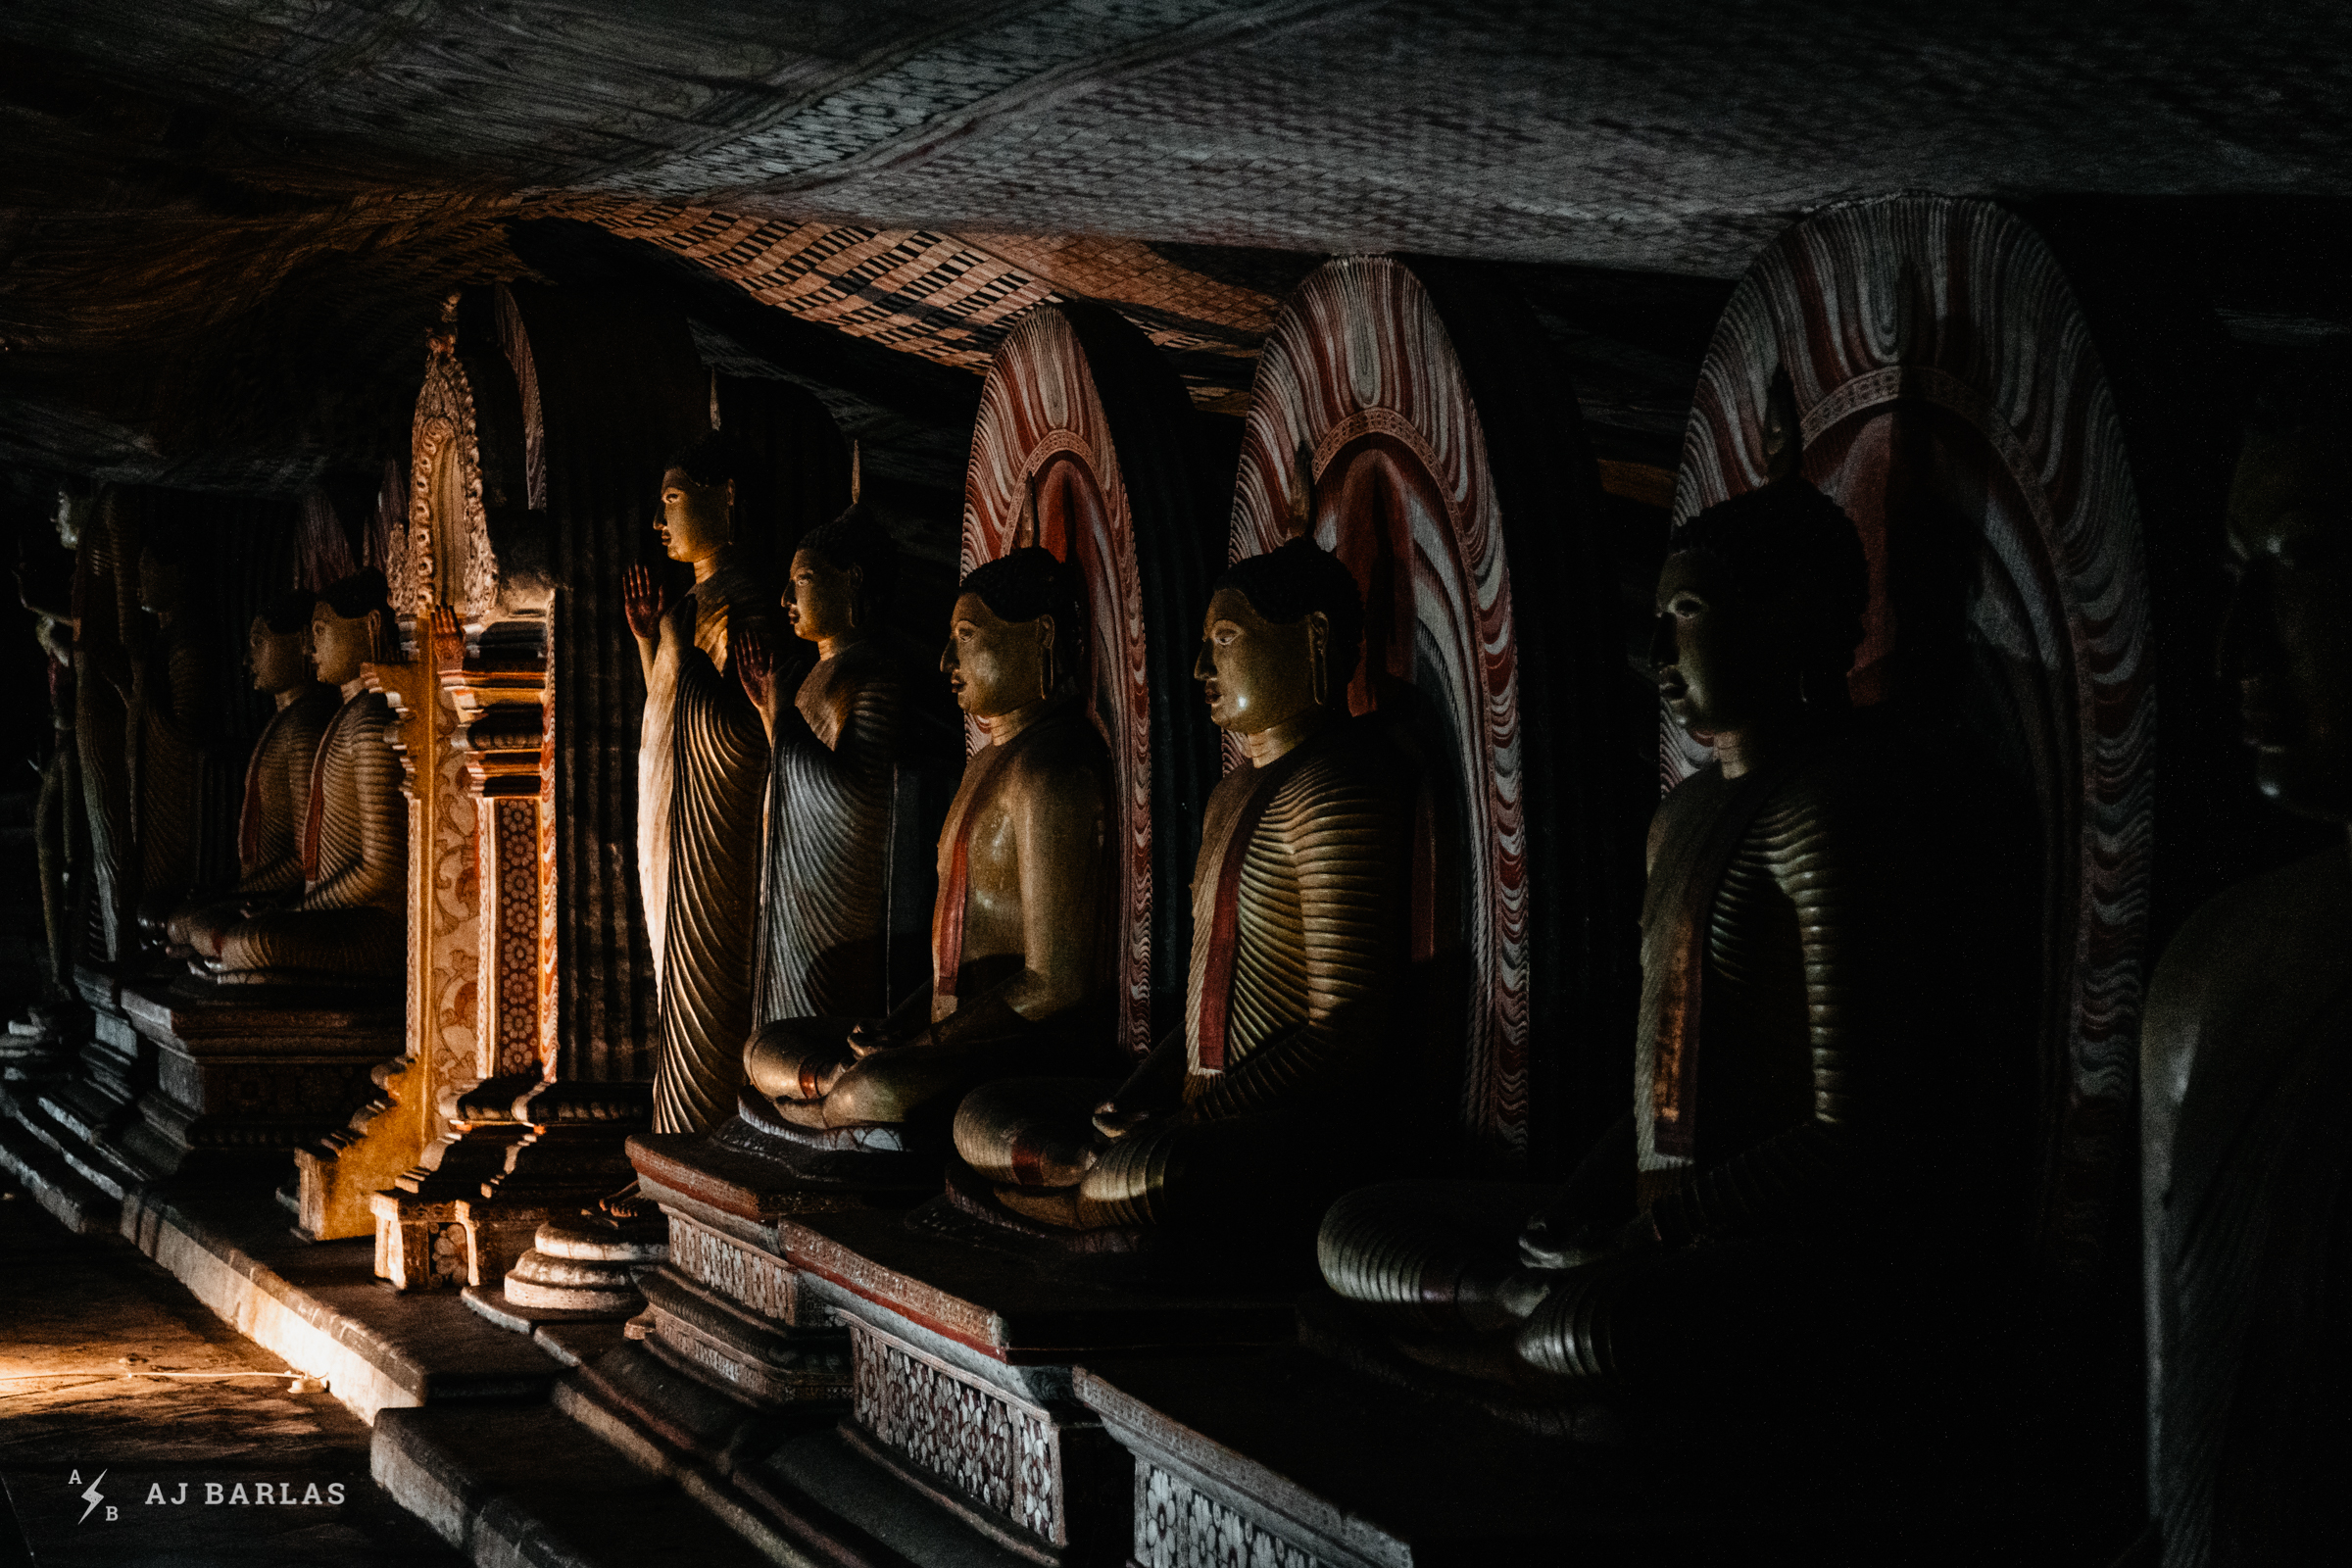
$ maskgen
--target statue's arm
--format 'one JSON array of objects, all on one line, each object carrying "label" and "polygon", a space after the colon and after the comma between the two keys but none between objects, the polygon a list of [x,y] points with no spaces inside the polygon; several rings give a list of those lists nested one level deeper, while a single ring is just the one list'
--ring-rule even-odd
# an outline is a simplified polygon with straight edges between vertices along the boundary
[{"label": "statue's arm", "polygon": [[1398,973],[1402,956],[1404,822],[1400,802],[1372,779],[1334,780],[1320,770],[1295,778],[1261,819],[1259,831],[1280,833],[1295,860],[1299,886],[1301,954],[1308,980],[1308,1015],[1302,1027],[1265,1043],[1232,1065],[1191,1102],[1187,1113],[1199,1120],[1309,1105],[1376,1069],[1396,1023]]},{"label": "statue's arm", "polygon": [[270,895],[300,890],[303,882],[300,849],[301,819],[307,808],[311,775],[324,731],[324,723],[300,707],[285,715],[274,735],[263,739],[274,749],[255,784],[263,793],[265,813],[276,816],[284,825],[285,852],[260,863],[238,883],[237,895]]},{"label": "statue's arm", "polygon": [[1186,1030],[1181,1026],[1170,1029],[1096,1114],[1096,1126],[1107,1136],[1121,1136],[1137,1122],[1179,1105],[1189,1065],[1189,1047]]},{"label": "statue's arm", "polygon": [[1095,766],[1046,764],[1025,766],[1009,783],[1015,791],[1013,821],[1019,864],[1024,962],[1021,971],[960,1006],[934,1036],[956,1032],[947,1026],[969,1013],[976,1020],[1004,1007],[1026,1022],[1041,1022],[1083,1002],[1095,987],[1107,805],[1104,780]]},{"label": "statue's arm", "polygon": [[167,650],[166,666],[170,687],[168,702],[156,706],[156,716],[178,741],[192,749],[201,749],[209,738],[202,716],[210,713],[214,705],[209,701],[209,674],[200,651],[189,637],[174,637]]},{"label": "statue's arm", "polygon": [[388,712],[376,697],[376,707],[360,732],[351,736],[357,810],[361,813],[361,854],[354,863],[311,889],[298,907],[314,910],[368,906],[397,907],[405,895],[405,812],[400,792],[400,766],[387,741]]},{"label": "statue's arm", "polygon": [[1821,1213],[1861,1180],[1894,1180],[1894,1171],[1866,1174],[1858,1169],[1862,1142],[1890,1131],[1884,1123],[1893,1112],[1874,1054],[1891,1044],[1873,999],[1903,988],[1886,967],[1900,961],[1906,928],[1917,929],[1922,916],[1878,894],[1881,876],[1894,860],[1893,846],[1877,844],[1848,792],[1797,784],[1758,815],[1749,835],[1771,845],[1774,879],[1794,906],[1802,960],[1812,1058],[1813,1114],[1806,1119],[1705,1170],[1648,1210],[1658,1240],[1669,1245],[1752,1232],[1784,1219]]}]

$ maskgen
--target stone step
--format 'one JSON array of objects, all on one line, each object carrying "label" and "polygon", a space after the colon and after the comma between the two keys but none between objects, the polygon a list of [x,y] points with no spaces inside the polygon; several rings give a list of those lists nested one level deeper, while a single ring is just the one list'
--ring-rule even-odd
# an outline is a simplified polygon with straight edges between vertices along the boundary
[{"label": "stone step", "polygon": [[633,1343],[620,1348],[556,1387],[554,1404],[592,1436],[643,1468],[672,1477],[682,1492],[773,1561],[842,1568],[1010,1568],[1057,1561],[1049,1550],[1017,1549],[922,1493],[868,1455],[840,1426],[834,1405],[759,1412]]},{"label": "stone step", "polygon": [[85,1120],[77,1116],[69,1119],[52,1110],[50,1097],[45,1095],[29,1102],[19,1101],[14,1107],[16,1118],[26,1132],[51,1148],[85,1183],[97,1189],[118,1205],[131,1188],[139,1184],[140,1176],[92,1138]]},{"label": "stone step", "polygon": [[285,1214],[269,1192],[178,1191],[160,1186],[136,1191],[124,1206],[122,1231],[228,1324],[303,1370],[324,1377],[337,1399],[370,1422],[383,1409],[454,1402],[476,1408],[516,1401],[543,1401],[566,1364],[533,1338],[504,1331],[467,1308],[455,1291],[396,1293],[374,1276],[371,1239],[308,1244],[290,1232]]},{"label": "stone step", "polygon": [[750,1568],[775,1561],[821,1561],[765,1555],[661,1473],[638,1465],[543,1402],[510,1407],[386,1409],[377,1420],[369,1452],[372,1477],[396,1500],[477,1565],[532,1564],[536,1568],[636,1568],[656,1562],[693,1563],[699,1568]]},{"label": "stone step", "polygon": [[83,1234],[103,1234],[119,1227],[120,1202],[80,1177],[55,1149],[14,1119],[0,1117],[0,1164],[42,1207],[73,1231]]}]

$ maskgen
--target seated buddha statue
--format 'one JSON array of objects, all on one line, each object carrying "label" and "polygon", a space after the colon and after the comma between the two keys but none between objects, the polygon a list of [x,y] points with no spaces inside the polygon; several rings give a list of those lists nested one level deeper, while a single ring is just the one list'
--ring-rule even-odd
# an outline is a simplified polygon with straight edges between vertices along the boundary
[{"label": "seated buddha statue", "polygon": [[362,666],[393,658],[393,616],[382,572],[368,568],[328,587],[312,613],[311,638],[318,677],[343,695],[318,745],[298,828],[303,890],[285,906],[241,919],[222,932],[207,970],[218,980],[242,983],[374,984],[399,981],[406,969],[406,809],[399,763],[386,739],[392,716],[384,696],[367,689]]},{"label": "seated buddha statue", "polygon": [[1383,1115],[1407,950],[1410,798],[1399,760],[1341,707],[1361,642],[1361,597],[1348,568],[1309,540],[1299,539],[1231,566],[1213,586],[1195,674],[1203,684],[1212,721],[1239,740],[1248,759],[1209,797],[1193,886],[1194,932],[1185,1018],[1126,1080],[1011,1080],[977,1090],[959,1105],[954,1130],[957,1154],[1005,1208],[1033,1223],[1064,1229],[1289,1226],[1301,1253],[1321,1208],[1361,1172]]},{"label": "seated buddha statue", "polygon": [[2143,1560],[2178,1568],[2342,1561],[2352,1552],[2352,1521],[2337,1491],[2352,1453],[2343,1414],[2352,1390],[2352,1307],[2341,1287],[2352,1267],[2352,864],[2344,833],[2352,823],[2352,642],[2344,607],[2352,594],[2352,470],[2341,435],[2352,409],[2352,368],[2337,355],[2281,374],[2257,401],[2227,504],[2226,530],[2233,583],[2221,636],[2219,672],[2238,698],[2257,789],[2274,807],[2321,825],[2328,839],[2302,857],[2225,890],[2184,921],[2154,971],[2141,1038],[2142,1162],[2153,1547]]},{"label": "seated buddha statue", "polygon": [[[920,820],[918,775],[946,768],[956,739],[927,703],[926,676],[910,647],[887,629],[885,615],[898,569],[896,547],[878,515],[858,503],[803,537],[791,564],[783,613],[794,634],[814,646],[818,661],[787,700],[765,638],[754,630],[738,636],[735,667],[768,730],[770,766],[754,1015],[764,1020],[882,1015],[893,1003],[887,991],[894,864],[907,829]],[[925,913],[932,899],[926,886],[918,896]]]},{"label": "seated buddha statue", "polygon": [[1864,552],[1845,514],[1801,478],[1787,478],[1704,511],[1673,535],[1657,589],[1652,658],[1660,692],[1677,722],[1712,741],[1716,758],[1662,801],[1650,830],[1641,942],[1642,988],[1631,1109],[1562,1188],[1472,1182],[1393,1182],[1349,1193],[1325,1216],[1317,1248],[1325,1282],[1348,1308],[1419,1363],[1513,1387],[1512,1397],[1580,1399],[1626,1378],[1679,1374],[1752,1352],[1742,1365],[1818,1369],[1804,1349],[1855,1323],[1893,1235],[1908,1229],[1960,1251],[1967,1220],[1954,1201],[1954,1155],[1976,1126],[1962,1031],[1969,1008],[1943,963],[1971,867],[1954,835],[1932,865],[1914,817],[1926,767],[1897,762],[1851,714],[1845,687],[1868,592]]},{"label": "seated buddha statue", "polygon": [[280,596],[250,623],[248,660],[255,689],[270,696],[275,709],[254,746],[245,776],[237,834],[240,878],[223,898],[183,903],[166,924],[172,956],[199,960],[220,956],[221,937],[238,920],[291,901],[304,889],[301,829],[319,742],[338,706],[336,692],[317,678],[312,663],[310,633],[318,596],[299,589]]},{"label": "seated buddha statue", "polygon": [[760,1029],[745,1051],[746,1075],[788,1124],[873,1148],[901,1147],[908,1123],[945,1124],[959,1097],[984,1080],[1014,1073],[1084,1070],[1108,1054],[1113,949],[1103,921],[1115,825],[1107,750],[1082,705],[1083,601],[1077,575],[1049,552],[1032,546],[976,568],[960,584],[941,663],[959,707],[985,730],[988,742],[966,765],[938,843],[939,891],[933,914],[933,981],[883,1018],[818,1015],[779,1020]]}]

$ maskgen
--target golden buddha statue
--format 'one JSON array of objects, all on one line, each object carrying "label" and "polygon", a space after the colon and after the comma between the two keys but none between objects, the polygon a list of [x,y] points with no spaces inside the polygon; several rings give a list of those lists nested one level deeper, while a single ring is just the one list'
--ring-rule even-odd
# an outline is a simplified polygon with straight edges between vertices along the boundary
[{"label": "golden buddha statue", "polygon": [[920,819],[915,775],[949,756],[954,738],[925,711],[924,672],[909,648],[886,629],[884,614],[898,571],[897,550],[881,519],[860,504],[804,536],[791,563],[783,612],[796,637],[814,645],[818,660],[787,703],[766,641],[755,631],[738,637],[735,665],[768,731],[771,761],[755,1016],[761,1019],[878,1015],[890,1009],[888,970],[893,871],[906,828]]},{"label": "golden buddha statue", "polygon": [[2352,1522],[2337,1492],[2352,1450],[2342,1415],[2352,1389],[2352,1311],[2340,1287],[2352,1262],[2352,1232],[2341,1198],[2352,1175],[2352,865],[2344,833],[2352,823],[2352,530],[2343,506],[2352,481],[2341,435],[2352,409],[2352,371],[2339,360],[2281,376],[2258,401],[2229,498],[2226,526],[2234,581],[2221,638],[2219,674],[2237,691],[2259,790],[2275,806],[2331,828],[2327,847],[2226,890],[2185,921],[2156,968],[2142,1030],[2141,1098],[2150,1414],[2150,1491],[2166,1568],[2344,1561],[2352,1550]]},{"label": "golden buddha statue", "polygon": [[1326,1284],[1414,1360],[1544,1397],[1579,1398],[1621,1378],[1694,1370],[1719,1358],[1819,1371],[1806,1348],[1851,1325],[1889,1238],[1907,1223],[1957,1252],[1965,1247],[1950,1175],[1968,1119],[1950,1107],[1970,1070],[1960,1046],[1967,993],[1939,969],[1969,868],[1938,865],[1937,900],[1919,897],[1927,841],[1909,822],[1924,785],[1857,725],[1844,690],[1868,592],[1864,552],[1846,515],[1801,478],[1788,478],[1707,510],[1675,533],[1659,581],[1652,657],[1661,693],[1679,723],[1713,744],[1717,757],[1662,802],[1649,832],[1633,1107],[1563,1189],[1495,1183],[1398,1181],[1350,1193],[1326,1215],[1317,1248]]},{"label": "golden buddha statue", "polygon": [[959,1105],[954,1129],[956,1152],[1008,1210],[1033,1222],[1065,1228],[1175,1226],[1296,1236],[1301,1248],[1323,1206],[1363,1170],[1392,1082],[1407,943],[1410,797],[1401,760],[1341,708],[1361,645],[1361,597],[1348,569],[1309,539],[1232,565],[1213,585],[1198,665],[1213,722],[1240,740],[1250,764],[1226,776],[1208,801],[1193,888],[1194,928],[1185,1028],[1162,1041],[1122,1086],[1093,1080],[1015,1080],[978,1089]]},{"label": "golden buddha statue", "polygon": [[393,659],[393,618],[383,573],[369,569],[340,580],[321,596],[313,612],[310,635],[318,678],[341,691],[342,699],[318,743],[298,829],[304,887],[291,904],[238,920],[219,936],[219,956],[206,961],[206,971],[224,982],[336,984],[398,982],[406,967],[407,827],[400,765],[386,739],[392,714],[384,697],[366,688],[362,665]]},{"label": "golden buddha statue", "polygon": [[292,901],[304,888],[301,831],[309,801],[312,773],[321,739],[339,705],[335,690],[318,679],[312,664],[311,630],[318,596],[301,589],[282,595],[250,623],[248,662],[255,689],[271,696],[275,709],[256,742],[247,767],[238,821],[239,881],[224,898],[184,903],[166,923],[172,956],[198,960],[220,957],[223,936],[238,920]]},{"label": "golden buddha statue", "polygon": [[788,1124],[867,1148],[902,1147],[905,1124],[933,1118],[943,1128],[959,1097],[979,1082],[1016,1072],[1083,1069],[1108,1052],[1113,951],[1102,922],[1114,828],[1108,751],[1079,703],[1085,666],[1081,587],[1073,571],[1043,549],[1025,548],[975,569],[961,583],[941,663],[960,708],[985,728],[989,742],[966,766],[938,844],[939,890],[933,919],[933,980],[883,1019],[819,1016],[785,1019],[763,1027],[744,1053],[747,1074]]},{"label": "golden buddha statue", "polygon": [[693,565],[694,588],[669,606],[652,573],[642,565],[627,568],[623,600],[647,685],[638,760],[638,857],[640,883],[657,981],[661,1029],[655,1083],[654,1130],[667,1133],[707,1131],[732,1112],[740,1083],[741,1045],[752,1029],[761,822],[769,762],[765,726],[729,664],[736,638],[761,624],[768,600],[736,557],[734,452],[713,432],[680,455],[662,474],[660,536],[670,559]]}]

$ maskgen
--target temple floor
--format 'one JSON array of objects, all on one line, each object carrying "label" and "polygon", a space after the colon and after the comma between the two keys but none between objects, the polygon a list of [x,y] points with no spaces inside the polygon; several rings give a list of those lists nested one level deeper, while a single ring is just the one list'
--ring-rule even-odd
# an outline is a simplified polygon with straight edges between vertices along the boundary
[{"label": "temple floor", "polygon": [[[285,1564],[452,1564],[462,1561],[368,1479],[369,1427],[310,1378],[221,1322],[173,1278],[119,1236],[70,1234],[12,1183],[0,1189],[0,1277],[8,1281],[0,1315],[0,1478],[24,1551],[40,1564],[169,1562],[178,1568],[234,1563],[247,1568]],[[0,1534],[0,1560],[15,1543]]]}]

